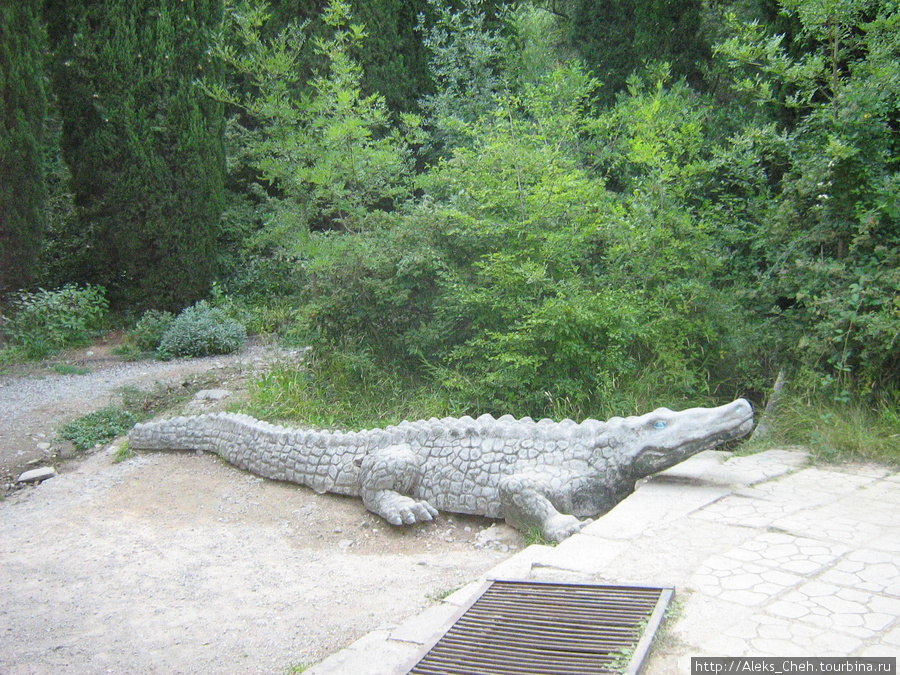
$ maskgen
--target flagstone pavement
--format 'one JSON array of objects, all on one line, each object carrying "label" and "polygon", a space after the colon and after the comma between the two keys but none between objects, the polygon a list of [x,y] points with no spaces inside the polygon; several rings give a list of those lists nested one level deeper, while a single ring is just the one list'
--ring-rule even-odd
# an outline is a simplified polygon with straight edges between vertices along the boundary
[{"label": "flagstone pavement", "polygon": [[447,628],[454,614],[488,578],[625,584],[674,587],[675,597],[642,672],[648,675],[690,672],[691,656],[900,656],[900,473],[876,466],[810,466],[805,452],[787,448],[742,457],[716,451],[705,452],[647,481],[614,509],[556,547],[529,546],[433,607],[397,626],[384,626],[304,672],[308,675],[387,675],[404,672],[426,645]]}]

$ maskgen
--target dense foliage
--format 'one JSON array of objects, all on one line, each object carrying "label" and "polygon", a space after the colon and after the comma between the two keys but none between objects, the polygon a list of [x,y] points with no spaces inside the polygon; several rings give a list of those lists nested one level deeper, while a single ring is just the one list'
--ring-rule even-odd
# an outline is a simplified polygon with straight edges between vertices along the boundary
[{"label": "dense foliage", "polygon": [[[352,398],[379,396],[419,412],[485,412],[562,416],[617,414],[655,406],[714,402],[742,394],[760,402],[780,370],[809,401],[854,402],[894,426],[900,371],[900,165],[900,7],[884,0],[768,0],[729,2],[402,0],[265,3],[248,1],[176,3],[147,0],[136,5],[49,2],[47,16],[63,124],[62,143],[80,229],[50,227],[61,257],[90,246],[91,256],[74,257],[70,280],[98,281],[141,309],[189,306],[212,284],[215,307],[254,327],[314,348],[308,367],[279,368],[259,384],[255,399],[279,414],[313,416],[312,409],[343,410]],[[135,331],[164,343],[172,316],[152,314]],[[62,183],[66,172],[51,162],[47,175]],[[227,163],[223,179],[220,144],[224,137]],[[96,271],[81,277],[89,259]]]},{"label": "dense foliage", "polygon": [[[747,250],[745,263],[754,266],[753,300],[769,306],[760,308],[773,314],[774,324],[783,335],[799,340],[796,350],[810,367],[843,387],[852,383],[868,392],[895,385],[900,372],[896,338],[900,335],[900,278],[898,254],[900,215],[900,114],[900,12],[894,3],[867,2],[803,3],[785,0],[784,11],[798,20],[799,28],[791,43],[733,15],[728,20],[735,35],[717,48],[734,74],[733,87],[744,100],[756,104],[760,112],[739,131],[735,145],[766,179],[766,185],[753,185],[753,195],[742,207],[760,221],[746,223],[740,230]],[[789,123],[773,122],[770,110],[778,111]]]},{"label": "dense foliage", "polygon": [[710,50],[707,33],[704,29],[703,4],[700,0],[669,0],[665,2],[654,0],[575,0],[573,4],[570,37],[571,44],[586,61],[595,66],[595,73],[605,87],[599,95],[610,102],[618,91],[625,89],[628,76],[649,62],[662,61],[670,63],[676,76],[686,78],[695,86],[701,84],[703,67],[707,62]]},{"label": "dense foliage", "polygon": [[96,336],[103,323],[108,306],[103,289],[98,287],[67,285],[51,292],[42,288],[35,292],[21,291],[12,302],[12,317],[2,328],[2,333],[32,358],[45,357],[62,349],[83,346]]}]

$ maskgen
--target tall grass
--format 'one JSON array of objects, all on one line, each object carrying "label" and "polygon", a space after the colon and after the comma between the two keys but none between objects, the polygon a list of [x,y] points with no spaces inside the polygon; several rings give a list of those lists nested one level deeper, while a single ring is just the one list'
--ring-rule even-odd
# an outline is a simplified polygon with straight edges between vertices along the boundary
[{"label": "tall grass", "polygon": [[813,460],[826,463],[873,462],[900,467],[900,408],[895,397],[885,397],[872,403],[859,398],[847,400],[834,400],[827,397],[794,394],[785,398],[775,415],[772,434],[757,447],[800,445],[808,449]]},{"label": "tall grass", "polygon": [[[244,410],[258,417],[318,427],[357,429],[387,426],[401,421],[482,413],[473,404],[436,383],[388,368],[362,350],[319,350],[303,363],[285,362],[277,365],[251,385],[251,402]],[[814,461],[829,463],[874,462],[900,467],[900,392],[891,396],[885,395],[873,402],[862,397],[830,397],[814,390],[785,394],[774,416],[772,433],[765,439],[743,447],[747,451],[798,445],[808,448]],[[588,416],[604,419],[614,414],[644,413],[663,404],[680,409],[694,405],[713,405],[716,401],[679,399],[662,383],[646,375],[631,382],[623,382],[596,397],[601,403],[593,410],[587,410],[567,399],[551,401],[552,414],[558,419],[565,417],[580,419]]]},{"label": "tall grass", "polygon": [[447,392],[407,374],[387,370],[364,353],[344,351],[331,351],[309,358],[302,364],[291,362],[278,364],[251,385],[251,401],[246,411],[258,417],[302,423],[309,426],[354,429],[382,427],[406,420],[426,419],[433,417],[457,416],[471,412],[451,399]]}]

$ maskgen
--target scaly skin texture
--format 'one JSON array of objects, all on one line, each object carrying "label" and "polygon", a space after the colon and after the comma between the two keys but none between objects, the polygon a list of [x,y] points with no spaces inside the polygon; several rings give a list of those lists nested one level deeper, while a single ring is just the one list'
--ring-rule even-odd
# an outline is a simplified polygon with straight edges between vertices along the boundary
[{"label": "scaly skin texture", "polygon": [[675,412],[662,408],[641,417],[559,422],[492,416],[434,419],[351,433],[291,429],[264,423],[248,416],[225,413],[177,418],[136,425],[129,435],[130,448],[141,450],[201,450],[215,453],[236,466],[266,478],[297,483],[318,491],[361,496],[366,507],[395,526],[433,520],[439,510],[501,518],[520,529],[539,528],[545,538],[559,542],[584,526],[583,518],[603,514],[633,491],[636,480],[673,466],[693,454],[747,434],[752,426],[752,406],[740,398],[724,406]]}]

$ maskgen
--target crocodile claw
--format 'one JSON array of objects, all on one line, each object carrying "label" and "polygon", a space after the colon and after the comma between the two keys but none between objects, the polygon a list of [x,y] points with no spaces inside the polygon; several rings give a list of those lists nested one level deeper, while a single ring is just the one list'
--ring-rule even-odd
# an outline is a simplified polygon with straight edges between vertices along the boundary
[{"label": "crocodile claw", "polygon": [[438,516],[438,512],[426,500],[418,501],[402,495],[394,495],[385,501],[377,512],[392,525],[399,526],[431,521]]},{"label": "crocodile claw", "polygon": [[592,521],[589,519],[582,521],[575,517],[570,515],[558,514],[550,519],[545,525],[543,534],[546,539],[556,542],[561,542],[573,534],[575,534]]}]

